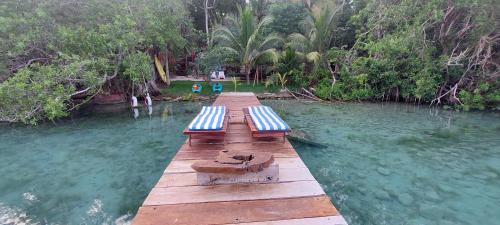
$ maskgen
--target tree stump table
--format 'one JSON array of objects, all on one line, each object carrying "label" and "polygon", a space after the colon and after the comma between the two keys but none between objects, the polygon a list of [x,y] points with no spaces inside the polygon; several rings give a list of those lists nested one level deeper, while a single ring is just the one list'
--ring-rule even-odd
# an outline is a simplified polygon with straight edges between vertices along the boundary
[{"label": "tree stump table", "polygon": [[197,172],[197,183],[200,185],[222,184],[235,183],[266,183],[277,182],[279,179],[279,168],[278,164],[274,163],[274,159],[273,154],[261,152],[240,152],[224,150],[219,152],[219,154],[215,160],[208,160],[198,161],[190,166]]}]

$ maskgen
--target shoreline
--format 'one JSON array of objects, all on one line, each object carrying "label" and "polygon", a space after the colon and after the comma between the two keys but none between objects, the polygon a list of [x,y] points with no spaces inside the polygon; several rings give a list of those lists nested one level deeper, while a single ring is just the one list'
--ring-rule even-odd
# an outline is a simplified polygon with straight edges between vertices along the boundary
[{"label": "shoreline", "polygon": [[[367,103],[376,104],[383,104],[387,103],[412,105],[417,106],[426,106],[430,108],[438,108],[446,110],[461,112],[479,112],[498,113],[500,112],[500,108],[489,108],[482,110],[471,110],[467,111],[454,109],[453,106],[443,105],[433,105],[422,103],[394,102],[396,101],[325,101],[327,100],[319,101],[306,98],[298,98],[283,92],[281,93],[255,93],[256,97],[260,100],[294,100],[306,103],[333,104]],[[165,102],[169,103],[180,102],[213,102],[220,95],[211,95],[207,96],[199,95],[193,95],[181,96],[167,95],[163,94],[152,98],[154,102]],[[116,102],[107,102],[107,103],[91,101],[88,104],[82,105],[80,109],[91,107],[121,105],[128,105],[122,107],[130,107],[127,100],[123,100]],[[24,124],[20,121],[14,122],[0,120],[0,124]],[[72,112],[71,111],[69,116],[60,119],[64,120],[70,118],[74,115],[79,113],[79,110],[76,110]],[[147,107],[143,104],[139,104],[138,108]],[[42,123],[50,121],[45,119]]]}]

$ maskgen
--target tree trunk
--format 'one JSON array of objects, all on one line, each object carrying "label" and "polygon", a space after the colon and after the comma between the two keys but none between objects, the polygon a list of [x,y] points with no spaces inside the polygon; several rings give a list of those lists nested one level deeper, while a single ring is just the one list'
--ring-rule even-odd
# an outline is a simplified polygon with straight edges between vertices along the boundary
[{"label": "tree trunk", "polygon": [[160,93],[160,90],[157,85],[156,82],[157,77],[155,72],[154,65],[155,67],[154,62],[151,68],[152,79],[148,82],[150,87],[151,87],[154,94]]},{"label": "tree trunk", "polygon": [[253,86],[256,86],[254,85],[258,84],[259,69],[259,66],[257,66],[255,75],[254,76]]},{"label": "tree trunk", "polygon": [[251,84],[250,83],[249,79],[250,79],[251,68],[249,66],[245,66],[246,73],[246,77],[247,85]]},{"label": "tree trunk", "polygon": [[166,65],[165,72],[167,86],[170,86],[170,80],[169,63],[169,57],[168,44],[166,44],[166,48],[165,53],[166,54],[165,59],[165,67]]},{"label": "tree trunk", "polygon": [[338,68],[336,64],[335,66],[335,70],[336,71],[332,70],[330,63],[327,63],[327,68],[328,66],[329,71],[331,74],[332,78],[332,82],[331,87],[333,88],[337,80],[336,79],[335,74],[338,70]]},{"label": "tree trunk", "polygon": [[209,46],[210,39],[209,36],[209,21],[208,8],[209,10],[208,5],[208,1],[210,0],[205,0],[204,8],[205,18],[205,29],[207,37],[207,46]]}]

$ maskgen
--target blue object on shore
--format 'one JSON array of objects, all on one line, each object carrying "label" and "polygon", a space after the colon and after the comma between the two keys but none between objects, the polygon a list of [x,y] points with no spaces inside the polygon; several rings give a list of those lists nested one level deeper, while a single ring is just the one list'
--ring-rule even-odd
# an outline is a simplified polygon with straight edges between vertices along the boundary
[{"label": "blue object on shore", "polygon": [[202,85],[200,84],[193,84],[192,88],[192,92],[195,93],[201,93],[202,89]]},{"label": "blue object on shore", "polygon": [[213,92],[217,93],[221,93],[223,89],[223,85],[222,84],[217,82],[218,83],[214,83],[212,87]]}]

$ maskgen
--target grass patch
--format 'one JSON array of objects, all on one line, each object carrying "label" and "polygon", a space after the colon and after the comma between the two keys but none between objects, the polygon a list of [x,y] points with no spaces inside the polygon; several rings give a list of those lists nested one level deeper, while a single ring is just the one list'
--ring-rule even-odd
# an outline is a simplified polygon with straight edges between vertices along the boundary
[{"label": "grass patch", "polygon": [[[212,86],[207,82],[185,81],[173,81],[169,87],[162,88],[161,92],[164,94],[176,96],[183,96],[192,93],[191,90],[193,84],[198,83],[202,85],[202,92],[199,94],[203,96],[215,95],[212,91]],[[266,92],[275,93],[279,91],[280,87],[274,85],[267,88],[261,83],[254,86],[251,84],[247,86],[246,81],[238,81],[238,84],[236,88],[236,92],[245,92],[264,93]],[[231,80],[227,81],[220,82],[223,86],[223,92],[234,92],[235,90],[234,84]]]}]

